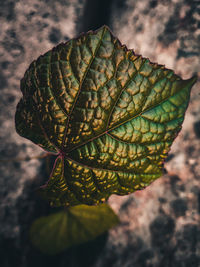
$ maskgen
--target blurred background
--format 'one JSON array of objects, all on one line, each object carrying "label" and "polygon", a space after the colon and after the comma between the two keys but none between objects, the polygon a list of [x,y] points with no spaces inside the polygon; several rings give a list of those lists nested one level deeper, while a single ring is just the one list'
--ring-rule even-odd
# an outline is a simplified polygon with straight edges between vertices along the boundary
[{"label": "blurred background", "polygon": [[165,164],[165,174],[146,189],[124,197],[110,196],[109,203],[119,216],[121,224],[95,240],[71,249],[56,256],[47,256],[41,253],[31,245],[29,238],[29,228],[34,219],[49,214],[52,210],[45,201],[41,200],[35,193],[36,188],[47,181],[51,164],[53,158],[17,161],[11,159],[32,157],[44,153],[41,149],[29,141],[17,135],[15,131],[14,118],[17,103],[21,97],[20,80],[31,62],[39,56],[56,45],[89,30],[95,30],[104,24],[108,25],[121,42],[134,50],[136,54],[140,54],[173,70],[184,79],[190,78],[196,72],[200,78],[200,0],[195,0],[47,0],[0,0],[0,179],[0,266],[5,267],[60,266],[67,267],[85,266],[100,267],[196,267],[200,266],[200,124],[200,85],[199,80],[192,90],[190,103],[186,115],[182,130],[173,145]]}]

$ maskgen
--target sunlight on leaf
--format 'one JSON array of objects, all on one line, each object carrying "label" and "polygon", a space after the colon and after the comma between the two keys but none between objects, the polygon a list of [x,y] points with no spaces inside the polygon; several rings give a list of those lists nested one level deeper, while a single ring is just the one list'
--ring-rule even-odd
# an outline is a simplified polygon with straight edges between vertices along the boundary
[{"label": "sunlight on leaf", "polygon": [[162,175],[163,163],[170,149],[172,143],[180,131],[189,99],[191,88],[196,81],[196,77],[184,81],[172,71],[161,65],[152,63],[147,59],[134,54],[133,50],[128,50],[110,31],[108,27],[105,26],[94,32],[91,31],[67,42],[60,44],[40,57],[32,63],[21,81],[21,88],[23,96],[17,107],[16,116],[16,130],[20,135],[29,139],[44,149],[58,155],[48,183],[40,189],[53,206],[62,206],[82,204],[92,205],[103,202],[112,194],[124,195],[144,188]]},{"label": "sunlight on leaf", "polygon": [[65,211],[60,212],[44,217],[38,219],[31,225],[30,235],[33,245],[37,247],[41,251],[48,254],[56,254],[72,246],[76,245],[92,240],[108,230],[112,227],[118,224],[119,221],[117,216],[110,207],[106,204],[101,204],[97,206],[77,205],[69,208]]}]

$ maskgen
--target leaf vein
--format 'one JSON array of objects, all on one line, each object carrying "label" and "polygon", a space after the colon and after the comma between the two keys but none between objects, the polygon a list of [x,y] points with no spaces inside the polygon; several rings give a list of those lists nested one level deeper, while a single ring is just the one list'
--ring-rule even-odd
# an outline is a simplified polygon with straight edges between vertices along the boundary
[{"label": "leaf vein", "polygon": [[134,78],[142,67],[144,65],[145,61],[146,60],[144,60],[141,65],[139,70],[133,73],[134,74],[130,77],[126,83],[123,88],[121,86],[117,80],[117,82],[120,87],[121,90],[117,97],[115,102],[114,103],[109,116],[107,123],[106,129],[107,131],[110,123],[110,120],[114,111],[114,109],[116,106],[122,94],[127,88],[130,83]]},{"label": "leaf vein", "polygon": [[[49,143],[54,147],[55,147],[56,150],[59,151],[59,148],[52,142],[48,136],[44,127],[42,123],[42,121],[38,112],[38,109],[35,107],[37,107],[37,103],[33,103],[36,105],[34,105],[34,109],[36,114],[37,119],[41,129],[43,130],[41,131],[45,134],[44,135]],[[40,91],[39,88],[37,78],[35,66],[34,65],[35,79],[33,81],[37,91],[37,101],[38,99],[38,91]]]},{"label": "leaf vein", "polygon": [[76,164],[77,165],[81,166],[85,168],[87,168],[91,170],[95,170],[102,171],[112,172],[116,173],[121,172],[128,174],[139,175],[149,175],[147,176],[155,175],[155,173],[138,173],[134,172],[133,174],[133,171],[127,172],[127,171],[125,172],[121,170],[116,170],[115,168],[115,170],[103,168],[99,168],[90,166],[83,163],[77,162],[77,161],[73,159],[68,156],[65,156],[65,157],[67,160],[72,162]]},{"label": "leaf vein", "polygon": [[140,116],[144,113],[149,111],[155,108],[158,104],[160,105],[164,102],[168,100],[170,97],[174,96],[179,93],[182,89],[182,88],[173,95],[171,95],[162,100],[160,103],[156,103],[155,105],[150,107],[150,108],[139,113],[134,116],[133,117],[126,120],[117,125],[116,125],[105,131],[101,133],[95,137],[92,138],[88,140],[83,143],[76,146],[70,150],[66,151],[69,152],[70,152],[77,149],[78,148],[96,139],[103,135],[108,133],[124,124]]},{"label": "leaf vein", "polygon": [[63,147],[64,146],[67,132],[67,130],[71,117],[73,111],[78,100],[82,87],[84,81],[90,68],[90,67],[92,64],[95,58],[97,52],[99,48],[101,43],[104,36],[104,30],[102,34],[102,35],[96,48],[93,56],[90,62],[87,67],[82,80],[80,84],[79,90],[76,96],[73,104],[67,121],[66,126],[64,133],[62,145],[62,149]]},{"label": "leaf vein", "polygon": [[[59,102],[59,100],[54,92],[53,87],[50,85],[52,84],[50,81],[49,86],[49,88],[52,95],[56,103],[64,114],[68,117],[68,114],[67,113],[63,108]],[[51,64],[50,62],[49,69],[50,69],[49,72],[49,80],[53,80],[52,79]],[[52,51],[51,53],[51,57],[52,57]],[[51,59],[50,60],[51,63]],[[59,64],[60,66],[60,63]]]}]

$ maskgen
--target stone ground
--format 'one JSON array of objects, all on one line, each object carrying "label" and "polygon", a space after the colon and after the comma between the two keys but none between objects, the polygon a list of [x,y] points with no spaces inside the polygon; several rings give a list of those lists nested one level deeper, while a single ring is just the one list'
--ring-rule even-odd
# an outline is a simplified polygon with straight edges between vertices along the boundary
[{"label": "stone ground", "polygon": [[28,235],[28,230],[32,221],[39,216],[49,214],[52,209],[35,194],[35,189],[47,180],[49,173],[47,159],[16,161],[11,160],[16,157],[21,158],[42,154],[42,150],[29,141],[17,135],[14,126],[14,117],[16,105],[21,97],[21,93],[19,88],[20,80],[30,63],[40,55],[59,43],[75,36],[83,31],[94,30],[106,23],[121,41],[137,53],[149,58],[153,62],[158,62],[173,70],[184,79],[191,77],[196,72],[200,78],[200,0],[102,0],[52,0],[46,1],[32,0],[0,0],[0,89],[1,93],[0,108],[0,210],[0,267],[63,266],[122,267],[200,267],[200,159],[199,155],[200,145],[200,98],[199,81],[193,88],[191,95],[191,100],[188,108],[182,130],[173,145],[165,164],[165,174],[145,190],[123,197],[113,196],[109,199],[109,203],[119,216],[121,224],[95,240],[71,249],[56,256],[47,256],[39,252],[31,246]]}]

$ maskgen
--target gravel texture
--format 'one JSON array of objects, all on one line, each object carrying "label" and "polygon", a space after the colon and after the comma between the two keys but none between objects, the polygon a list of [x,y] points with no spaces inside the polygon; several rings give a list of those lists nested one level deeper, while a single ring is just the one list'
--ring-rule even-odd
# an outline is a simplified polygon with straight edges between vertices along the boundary
[{"label": "gravel texture", "polygon": [[[105,1],[95,0],[54,0],[46,1],[32,0],[0,1],[0,89],[1,93],[0,108],[0,176],[0,266],[4,267],[59,266],[126,267],[200,267],[200,158],[199,154],[200,146],[200,85],[199,80],[192,90],[190,103],[188,108],[182,130],[173,145],[165,164],[165,174],[146,189],[124,197],[110,196],[109,203],[119,216],[121,223],[115,228],[91,242],[78,246],[56,256],[47,256],[37,251],[30,243],[28,233],[31,222],[40,216],[49,214],[53,210],[35,192],[36,188],[47,180],[53,158],[27,160],[44,152],[31,142],[17,135],[14,126],[14,117],[16,105],[21,97],[20,86],[20,80],[31,62],[39,56],[60,42],[65,41],[77,35],[82,31],[94,30],[106,23],[122,43],[134,49],[136,53],[149,58],[153,62],[163,64],[185,79],[190,78],[195,72],[200,78],[200,2],[196,0],[128,0]],[[22,158],[27,159],[22,161],[13,160],[13,158]]]}]

